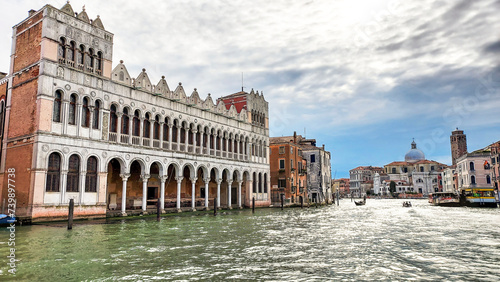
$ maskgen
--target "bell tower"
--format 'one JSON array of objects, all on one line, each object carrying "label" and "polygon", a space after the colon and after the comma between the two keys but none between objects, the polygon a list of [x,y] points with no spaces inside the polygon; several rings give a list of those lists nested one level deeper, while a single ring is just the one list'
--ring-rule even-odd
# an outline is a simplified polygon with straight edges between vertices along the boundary
[{"label": "bell tower", "polygon": [[452,133],[450,137],[451,150],[452,162],[453,165],[456,165],[456,160],[461,156],[467,153],[467,146],[466,135],[465,135],[463,130],[459,130],[457,127],[456,130],[452,131]]}]

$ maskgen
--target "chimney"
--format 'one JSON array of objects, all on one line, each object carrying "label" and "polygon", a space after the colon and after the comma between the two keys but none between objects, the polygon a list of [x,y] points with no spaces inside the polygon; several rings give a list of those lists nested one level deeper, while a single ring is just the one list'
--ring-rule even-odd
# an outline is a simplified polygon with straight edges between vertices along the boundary
[{"label": "chimney", "polygon": [[35,14],[36,11],[32,9],[28,11],[29,15],[29,17],[30,17]]},{"label": "chimney", "polygon": [[293,140],[294,144],[298,143],[296,141],[297,136],[296,131],[294,131]]},{"label": "chimney", "polygon": [[322,145],[322,149],[324,150],[325,149],[325,145],[323,143]]}]

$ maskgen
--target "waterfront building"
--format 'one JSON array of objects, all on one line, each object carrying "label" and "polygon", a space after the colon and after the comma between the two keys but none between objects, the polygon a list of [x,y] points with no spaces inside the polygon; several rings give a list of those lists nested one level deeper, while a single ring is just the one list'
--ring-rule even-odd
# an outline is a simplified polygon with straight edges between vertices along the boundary
[{"label": "waterfront building", "polygon": [[349,171],[350,175],[350,191],[353,196],[360,197],[366,195],[367,191],[371,191],[374,188],[373,183],[374,177],[376,173],[380,174],[384,174],[384,169],[380,167],[366,166],[359,166]]},{"label": "waterfront building", "polygon": [[456,130],[452,131],[452,133],[450,137],[451,153],[452,159],[452,165],[456,165],[456,162],[459,157],[467,153],[467,144],[466,135],[465,135],[463,130],[459,130],[457,127]]},{"label": "waterfront building", "polygon": [[496,190],[500,187],[500,141],[499,141],[490,145],[491,155],[491,179]]},{"label": "waterfront building", "polygon": [[380,190],[380,195],[383,196],[387,196],[391,195],[390,188],[390,182],[394,182],[396,186],[394,187],[396,188],[395,193],[404,194],[413,192],[413,188],[412,184],[404,180],[395,180],[385,179],[381,181]]},{"label": "waterfront building", "polygon": [[306,201],[307,193],[307,171],[306,173],[307,164],[306,160],[302,158],[302,151],[301,147],[298,143],[296,131],[293,136],[279,137],[273,137],[269,138],[270,162],[271,201],[273,205],[281,205],[281,197],[284,197],[285,204],[301,203],[301,199]]},{"label": "waterfront building", "polygon": [[7,199],[10,175],[15,172],[17,215],[21,220],[51,220],[67,217],[70,198],[75,201],[75,217],[99,217],[140,212],[146,214],[159,197],[162,209],[207,209],[214,206],[227,208],[249,206],[254,197],[258,206],[270,206],[268,147],[269,143],[268,104],[258,91],[240,92],[220,98],[215,104],[210,94],[203,100],[195,88],[189,96],[180,82],[172,91],[164,76],[154,85],[144,68],[135,78],[130,75],[122,60],[113,68],[113,34],[105,29],[99,16],[91,20],[85,10],[76,13],[68,3],[60,9],[47,5],[37,11],[31,10],[28,17],[13,27],[12,55],[9,74],[0,79],[0,134],[2,138],[0,160],[1,200]]},{"label": "waterfront building", "polygon": [[452,166],[445,168],[441,173],[441,175],[443,183],[443,192],[457,192],[458,186],[456,183],[457,174],[456,173],[456,165],[452,165]]},{"label": "waterfront building", "polygon": [[491,160],[491,150],[489,146],[488,147],[468,153],[462,156],[457,159],[457,167],[458,187],[459,189],[480,187],[494,187],[494,185],[491,176],[491,171],[492,171],[490,162]]},{"label": "waterfront building", "polygon": [[433,192],[438,192],[440,189],[440,171],[448,167],[447,165],[431,160],[425,159],[425,154],[417,148],[417,145],[414,140],[411,144],[411,149],[405,154],[405,161],[398,161],[392,162],[384,166],[385,173],[387,173],[390,179],[396,181],[404,181],[411,184],[410,192],[426,195]]},{"label": "waterfront building", "polygon": [[332,191],[335,195],[337,190],[338,192],[339,190],[339,195],[342,197],[349,197],[350,195],[350,179],[348,178],[342,178],[338,179],[333,179],[332,182]]}]

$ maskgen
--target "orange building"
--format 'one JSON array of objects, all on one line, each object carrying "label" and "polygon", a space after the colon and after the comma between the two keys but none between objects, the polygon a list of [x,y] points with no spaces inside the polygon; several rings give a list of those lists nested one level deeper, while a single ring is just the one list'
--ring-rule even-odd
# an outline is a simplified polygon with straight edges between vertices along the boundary
[{"label": "orange building", "polygon": [[286,204],[300,203],[301,196],[305,200],[307,197],[306,185],[307,181],[306,177],[307,177],[306,169],[307,165],[306,161],[302,156],[302,151],[300,146],[297,142],[297,136],[294,132],[294,136],[278,137],[270,137],[270,165],[271,201],[272,205],[280,205],[282,196]]}]

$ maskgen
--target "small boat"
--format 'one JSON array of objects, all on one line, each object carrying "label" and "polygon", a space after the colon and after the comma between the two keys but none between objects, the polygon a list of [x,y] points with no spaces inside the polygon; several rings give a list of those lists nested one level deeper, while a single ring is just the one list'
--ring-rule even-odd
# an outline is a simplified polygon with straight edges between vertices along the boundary
[{"label": "small boat", "polygon": [[456,207],[461,206],[460,201],[458,194],[457,194],[453,192],[437,192],[429,195],[429,203],[436,206],[441,206]]},{"label": "small boat", "polygon": [[473,207],[486,207],[497,208],[497,205],[495,197],[494,188],[467,188],[461,190],[460,199],[460,204],[464,206]]},{"label": "small boat", "polygon": [[365,205],[366,201],[354,201],[354,203],[358,206]]},{"label": "small boat", "polygon": [[407,201],[403,202],[403,207],[412,207],[412,205],[410,201]]},{"label": "small boat", "polygon": [[14,218],[9,216],[5,214],[0,214],[0,225],[4,225],[12,223],[16,221],[15,216]]}]

